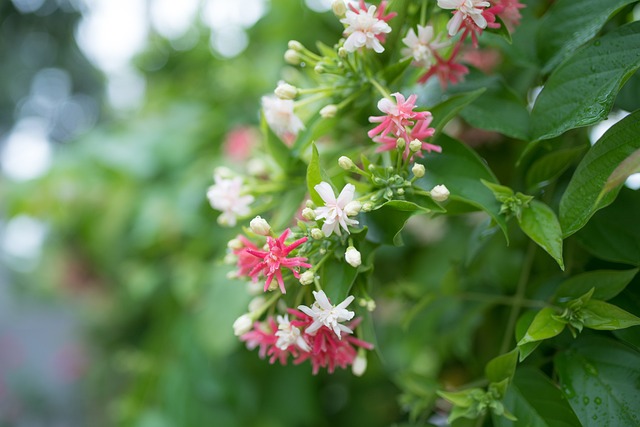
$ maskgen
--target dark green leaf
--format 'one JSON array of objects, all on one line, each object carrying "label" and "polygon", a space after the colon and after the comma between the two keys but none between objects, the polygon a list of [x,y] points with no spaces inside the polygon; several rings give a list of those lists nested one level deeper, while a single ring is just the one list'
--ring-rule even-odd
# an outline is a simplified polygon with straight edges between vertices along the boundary
[{"label": "dark green leaf", "polygon": [[601,330],[613,330],[622,329],[634,326],[640,325],[640,319],[632,314],[614,305],[598,300],[589,300],[581,310],[584,326],[592,329]]},{"label": "dark green leaf", "polygon": [[516,416],[518,422],[513,422],[503,417],[494,416],[493,421],[496,427],[525,426],[548,427],[579,427],[581,424],[569,405],[566,399],[548,377],[538,370],[530,367],[524,367],[518,369],[503,401],[504,405]]},{"label": "dark green leaf", "polygon": [[322,265],[318,271],[322,288],[333,304],[338,304],[344,300],[348,295],[358,273],[358,268],[354,268],[343,259],[339,259],[332,257]]},{"label": "dark green leaf", "polygon": [[566,324],[556,318],[556,313],[554,309],[550,307],[546,307],[539,311],[536,315],[524,336],[518,343],[518,346],[532,342],[548,339],[556,336],[564,330]]},{"label": "dark green leaf", "polygon": [[519,223],[522,230],[535,242],[554,258],[563,271],[564,267],[562,252],[563,243],[560,225],[556,216],[552,209],[542,202],[536,200],[532,200],[527,208],[522,209],[522,213]]},{"label": "dark green leaf", "polygon": [[617,271],[615,270],[602,270],[586,272],[572,277],[561,283],[556,291],[554,299],[561,300],[577,298],[594,288],[593,298],[599,300],[608,300],[619,294],[628,285],[638,272],[638,269]]},{"label": "dark green leaf", "polygon": [[640,354],[614,340],[592,336],[578,340],[572,348],[559,354],[555,359],[555,366],[560,379],[562,391],[584,427],[605,427],[636,426],[640,424],[640,394],[637,389],[640,382]]},{"label": "dark green leaf", "polygon": [[636,21],[619,28],[586,45],[556,69],[550,76],[535,103],[531,116],[532,131],[531,136],[534,141],[551,138],[561,134],[570,129],[589,125],[604,119],[609,112],[619,90],[627,79],[640,67],[640,21]]},{"label": "dark green leaf", "polygon": [[446,185],[451,194],[447,206],[447,212],[452,213],[464,212],[481,209],[488,213],[494,222],[498,224],[507,239],[506,220],[500,213],[500,205],[496,200],[491,191],[482,184],[481,180],[497,183],[497,179],[484,161],[477,153],[458,141],[442,133],[436,139],[436,143],[443,147],[442,153],[436,153],[426,154],[424,159],[419,160],[425,165],[427,172],[424,177],[416,181],[416,185],[428,191],[432,189],[435,185],[442,184]]},{"label": "dark green leaf", "polygon": [[557,0],[543,18],[537,34],[537,48],[539,57],[544,65],[543,72],[547,73],[578,48],[593,38],[609,19],[613,15],[626,5],[636,2],[638,0]]},{"label": "dark green leaf", "polygon": [[438,135],[446,124],[464,108],[472,102],[486,90],[484,87],[473,91],[455,94],[444,101],[434,106],[426,109],[433,114],[433,118],[431,125],[435,130]]},{"label": "dark green leaf", "polygon": [[502,355],[498,356],[487,363],[485,370],[485,375],[489,381],[498,383],[505,379],[511,379],[514,375],[518,359],[518,350],[516,349]]},{"label": "dark green leaf", "polygon": [[565,171],[570,167],[575,160],[586,151],[586,147],[575,147],[572,148],[556,150],[546,155],[535,161],[527,171],[526,178],[526,185],[528,189],[533,189],[537,186],[541,186],[556,179]]},{"label": "dark green leaf", "polygon": [[388,85],[392,85],[402,74],[410,65],[414,59],[411,57],[398,62],[392,62],[392,64],[381,72],[381,77],[384,82]]},{"label": "dark green leaf", "polygon": [[584,226],[596,211],[612,203],[616,196],[620,187],[614,189],[602,197],[599,197],[608,179],[621,162],[627,158],[635,151],[640,148],[640,110],[626,117],[608,130],[587,153],[578,166],[560,202],[560,222],[565,237],[571,235]]}]

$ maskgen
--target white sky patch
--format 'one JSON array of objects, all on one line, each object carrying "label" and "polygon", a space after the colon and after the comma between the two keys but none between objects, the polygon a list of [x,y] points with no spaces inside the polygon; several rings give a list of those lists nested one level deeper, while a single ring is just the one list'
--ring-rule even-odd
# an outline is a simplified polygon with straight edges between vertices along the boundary
[{"label": "white sky patch", "polygon": [[150,6],[150,14],[151,22],[156,31],[166,38],[171,39],[175,39],[184,35],[192,24],[199,9],[200,0],[154,0]]},{"label": "white sky patch", "polygon": [[9,134],[3,148],[0,164],[3,172],[8,178],[18,181],[30,180],[38,177],[45,173],[49,168],[51,164],[52,149],[47,132],[47,122],[44,118],[24,118],[18,122]]}]

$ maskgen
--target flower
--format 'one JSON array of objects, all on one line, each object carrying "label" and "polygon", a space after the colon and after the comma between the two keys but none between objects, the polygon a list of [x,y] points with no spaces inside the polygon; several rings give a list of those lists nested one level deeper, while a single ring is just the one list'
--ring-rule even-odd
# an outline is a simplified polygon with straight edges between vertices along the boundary
[{"label": "flower", "polygon": [[286,229],[281,236],[276,239],[272,237],[267,237],[267,244],[269,249],[266,251],[246,248],[246,252],[262,260],[248,274],[255,280],[261,271],[266,277],[264,291],[267,291],[274,277],[276,278],[280,289],[284,295],[286,292],[282,275],[282,267],[290,269],[297,279],[300,273],[294,268],[299,267],[311,268],[311,265],[306,262],[308,258],[302,257],[294,257],[288,258],[289,253],[308,240],[306,236],[289,245],[285,245],[285,241],[290,233],[290,229]]},{"label": "flower", "polygon": [[324,181],[314,187],[326,205],[315,209],[316,220],[324,219],[324,223],[322,227],[322,231],[326,236],[330,236],[334,231],[337,235],[341,235],[340,226],[349,234],[348,225],[357,225],[358,221],[348,218],[347,214],[344,210],[347,204],[353,201],[355,190],[354,184],[346,184],[340,193],[337,199],[332,188],[328,183]]},{"label": "flower", "polygon": [[251,231],[258,235],[266,236],[270,235],[271,231],[271,227],[265,219],[264,220],[261,216],[257,216],[250,221],[250,227]]},{"label": "flower", "polygon": [[274,91],[275,94],[278,98],[286,100],[291,100],[295,98],[298,94],[298,89],[292,85],[281,81],[278,85]]},{"label": "flower", "polygon": [[447,25],[448,32],[451,37],[457,34],[461,27],[463,22],[470,19],[478,28],[483,29],[487,27],[487,21],[483,13],[484,8],[491,6],[488,1],[480,0],[438,0],[437,4],[440,8],[447,9],[455,9],[453,16]]},{"label": "flower", "polygon": [[235,336],[240,336],[246,333],[251,330],[253,321],[251,315],[247,314],[243,314],[234,321],[233,326]]},{"label": "flower", "polygon": [[213,209],[223,212],[218,218],[218,222],[222,225],[231,226],[235,226],[238,216],[244,216],[250,213],[249,205],[254,201],[254,197],[250,195],[241,195],[244,191],[242,177],[228,178],[224,178],[218,174],[214,175],[215,184],[208,188],[207,197]]},{"label": "flower", "polygon": [[[369,6],[367,10],[364,1],[360,1],[360,8],[356,8],[350,5],[350,10],[346,11],[346,16],[339,21],[347,26],[343,34],[348,37],[344,44],[345,51],[354,52],[363,47],[372,49],[377,53],[383,52],[384,48],[381,43],[384,41],[384,34],[391,32],[391,28],[382,17],[381,14],[384,9],[382,3],[379,12],[376,17],[376,6]],[[385,17],[388,21],[392,17]]]},{"label": "flower", "polygon": [[304,125],[298,116],[294,112],[294,101],[287,99],[282,99],[272,96],[262,96],[262,107],[266,121],[274,132],[288,143],[292,143],[300,130],[304,129]]},{"label": "flower", "polygon": [[361,264],[361,255],[359,251],[354,247],[353,246],[349,246],[345,252],[345,260],[346,260],[348,264],[355,268],[359,267]]},{"label": "flower", "polygon": [[279,325],[271,316],[265,323],[255,322],[252,330],[240,336],[240,340],[246,342],[247,348],[251,350],[255,348],[259,347],[259,356],[262,358],[269,357],[269,363],[273,364],[277,359],[282,365],[286,365],[289,355],[296,357],[300,356],[300,351],[297,346],[290,346],[285,349],[281,349],[277,345],[279,338],[276,334],[279,332]]},{"label": "flower", "polygon": [[233,129],[226,135],[223,144],[223,151],[226,157],[236,162],[241,162],[248,159],[253,150],[254,147],[259,139],[259,135],[254,128],[247,126],[241,126]]},{"label": "flower", "polygon": [[430,67],[435,61],[434,52],[448,45],[448,42],[441,42],[436,38],[434,41],[434,31],[432,26],[423,26],[417,25],[418,34],[411,28],[409,30],[406,37],[402,41],[407,47],[402,49],[401,53],[405,56],[414,58],[413,65],[421,67]]},{"label": "flower", "polygon": [[469,74],[469,69],[465,66],[456,62],[456,55],[452,55],[448,60],[445,60],[437,54],[435,54],[436,60],[436,64],[431,67],[426,73],[419,78],[418,83],[425,83],[428,79],[434,75],[437,76],[442,88],[446,88],[448,83],[455,84],[463,80],[464,75]]},{"label": "flower", "polygon": [[413,167],[412,168],[412,172],[416,178],[420,178],[424,176],[425,174],[425,166],[419,163],[415,163]]},{"label": "flower", "polygon": [[520,13],[519,9],[526,7],[525,5],[520,3],[519,0],[495,0],[492,9],[495,9],[494,13],[500,16],[510,32],[513,32],[515,27],[518,26],[522,17]]},{"label": "flower", "polygon": [[306,271],[300,275],[299,282],[303,285],[309,285],[314,282],[315,277],[315,273],[310,270]]},{"label": "flower", "polygon": [[430,192],[430,194],[433,200],[440,202],[447,200],[450,194],[450,193],[446,186],[444,185],[437,185],[433,187],[433,188]]},{"label": "flower", "polygon": [[354,296],[349,296],[337,306],[333,306],[328,299],[324,291],[313,291],[315,301],[311,308],[303,305],[298,306],[298,309],[313,319],[313,323],[305,329],[305,334],[314,335],[321,327],[325,326],[331,330],[341,339],[341,331],[350,334],[354,331],[346,326],[339,323],[339,322],[351,320],[354,316],[354,312],[345,309],[354,300]]},{"label": "flower", "polygon": [[300,329],[291,325],[287,315],[283,316],[277,316],[278,330],[275,334],[278,338],[275,346],[282,350],[287,350],[289,347],[294,345],[308,353],[311,349],[302,336],[301,337]]},{"label": "flower", "polygon": [[257,246],[244,236],[239,236],[235,239],[233,239],[233,244],[232,253],[237,257],[236,264],[238,269],[235,273],[236,277],[245,276],[249,276],[249,273],[261,262],[255,256],[248,252],[248,250],[258,250]]}]

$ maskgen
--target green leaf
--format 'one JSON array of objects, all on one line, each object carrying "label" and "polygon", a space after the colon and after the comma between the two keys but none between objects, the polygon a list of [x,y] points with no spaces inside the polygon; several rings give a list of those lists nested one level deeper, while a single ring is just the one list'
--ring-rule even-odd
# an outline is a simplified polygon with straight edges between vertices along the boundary
[{"label": "green leaf", "polygon": [[[596,211],[612,203],[617,195],[619,188],[611,191],[603,197],[599,197],[608,179],[621,162],[628,157],[640,147],[640,110],[628,116],[610,128],[587,153],[578,166],[560,202],[560,222],[565,237],[574,233],[584,226]],[[640,58],[640,48],[638,54]]]},{"label": "green leaf", "polygon": [[282,141],[271,129],[268,125],[264,116],[262,113],[261,123],[261,127],[267,151],[283,171],[288,171],[291,163],[291,152],[287,146]]},{"label": "green leaf", "polygon": [[409,67],[413,60],[413,58],[411,57],[398,62],[392,62],[392,65],[384,69],[380,74],[381,78],[386,84],[388,86],[392,85],[402,74]]},{"label": "green leaf", "polygon": [[579,427],[581,424],[569,405],[566,399],[546,375],[534,368],[526,366],[518,369],[512,382],[503,400],[503,404],[518,418],[516,423],[502,417],[492,416],[495,427],[525,426],[548,427]]},{"label": "green leaf", "polygon": [[632,174],[640,172],[640,149],[638,149],[625,159],[619,165],[610,175],[598,198],[598,201],[602,199],[606,194],[625,183],[626,179]]},{"label": "green leaf", "polygon": [[531,136],[534,141],[551,138],[561,134],[570,129],[594,124],[607,116],[618,92],[624,83],[640,66],[640,20],[623,26],[586,45],[556,69],[550,76],[536,101],[531,114],[532,131]]},{"label": "green leaf", "polygon": [[616,200],[612,205],[596,213],[586,226],[576,234],[577,240],[590,252],[597,257],[606,260],[640,266],[640,221],[638,221],[638,212],[640,212],[640,198],[637,191],[623,188]]},{"label": "green leaf", "polygon": [[638,272],[638,268],[629,270],[600,270],[583,273],[572,277],[561,283],[555,293],[554,301],[577,298],[594,288],[593,298],[599,300],[608,300],[619,294],[628,285]]},{"label": "green leaf", "polygon": [[515,349],[507,353],[500,355],[488,362],[485,368],[485,375],[489,381],[498,383],[505,379],[511,379],[514,375],[518,359],[518,350]]},{"label": "green leaf", "polygon": [[434,128],[436,134],[439,134],[446,124],[460,112],[464,108],[486,91],[486,88],[480,88],[473,91],[455,94],[444,101],[434,106],[426,109],[432,113],[433,119],[430,126]]},{"label": "green leaf", "polygon": [[500,27],[496,28],[487,27],[485,31],[495,34],[502,37],[507,43],[511,44],[512,42],[511,32],[509,31],[504,22],[498,15],[495,15],[496,23],[498,23]]},{"label": "green leaf", "polygon": [[544,65],[542,73],[547,73],[560,63],[564,58],[597,35],[606,22],[624,6],[633,3],[638,0],[557,0],[541,20],[539,30],[536,36],[538,55]]},{"label": "green leaf", "polygon": [[519,222],[521,228],[527,236],[528,236],[554,258],[563,271],[564,267],[562,252],[563,243],[562,236],[562,231],[558,220],[552,209],[542,202],[536,200],[532,200],[527,208],[522,209],[522,213]]},{"label": "green leaf", "polygon": [[323,118],[318,111],[307,120],[305,129],[299,134],[291,150],[293,156],[300,157],[311,144],[321,136],[329,132],[333,127],[334,129],[337,119],[335,118]]},{"label": "green leaf", "polygon": [[358,268],[354,268],[342,259],[331,257],[319,268],[318,273],[322,288],[325,292],[327,296],[333,304],[338,304],[344,300],[348,295],[358,273]]},{"label": "green leaf", "polygon": [[526,185],[528,189],[533,189],[544,185],[555,180],[572,165],[573,161],[586,152],[586,147],[573,147],[575,148],[559,149],[547,154],[534,162],[527,171],[526,176]]},{"label": "green leaf", "polygon": [[524,336],[518,343],[518,347],[531,342],[540,341],[554,337],[560,334],[567,324],[555,318],[557,317],[555,310],[550,307],[545,307],[538,312],[532,322]]},{"label": "green leaf", "polygon": [[628,327],[640,325],[640,319],[632,314],[614,305],[601,301],[592,299],[586,303],[580,312],[582,314],[584,326],[592,329],[601,330],[614,330],[628,328]]},{"label": "green leaf", "polygon": [[509,187],[494,183],[483,180],[481,181],[486,187],[490,189],[498,201],[503,202],[507,198],[514,196],[514,191]]},{"label": "green leaf", "polygon": [[[526,333],[533,321],[537,313],[531,310],[527,311],[520,316],[516,324],[515,333],[516,341],[518,342],[523,339]],[[519,361],[521,362],[525,359],[540,345],[541,341],[536,341],[518,345],[517,347],[519,351]]]},{"label": "green leaf", "polygon": [[319,154],[316,146],[312,143],[312,157],[307,169],[306,179],[307,183],[307,189],[312,201],[319,206],[324,206],[324,201],[317,192],[314,187],[318,184],[324,181],[324,182],[331,183],[329,178],[325,171],[321,168]]},{"label": "green leaf", "polygon": [[474,399],[472,397],[472,393],[484,392],[483,390],[478,388],[474,388],[455,392],[451,392],[437,391],[437,394],[444,399],[456,406],[463,408],[471,406],[474,402]]},{"label": "green leaf", "polygon": [[442,133],[436,138],[435,142],[443,147],[442,153],[434,153],[426,154],[424,158],[418,161],[424,164],[428,172],[423,177],[416,181],[416,185],[428,191],[436,185],[445,184],[451,193],[447,206],[447,213],[461,213],[481,209],[488,213],[496,224],[500,227],[508,241],[506,222],[505,218],[500,214],[500,205],[496,200],[491,191],[482,184],[481,180],[497,183],[497,179],[481,157],[474,151],[462,143]]},{"label": "green leaf", "polygon": [[555,359],[555,367],[560,379],[562,390],[583,426],[588,427],[638,426],[640,421],[640,393],[638,393],[638,383],[640,379],[640,353],[613,340],[601,337],[591,336],[578,340],[570,349],[559,354]]}]

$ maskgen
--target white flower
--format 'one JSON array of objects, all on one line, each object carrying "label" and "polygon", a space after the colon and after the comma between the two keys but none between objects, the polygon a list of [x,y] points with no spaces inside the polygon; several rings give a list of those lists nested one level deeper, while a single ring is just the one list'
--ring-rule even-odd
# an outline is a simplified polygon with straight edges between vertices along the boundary
[{"label": "white flower", "polygon": [[447,200],[450,194],[450,193],[446,186],[444,185],[437,185],[433,187],[433,188],[430,192],[430,194],[433,200],[440,202]]},{"label": "white flower", "polygon": [[324,291],[312,291],[316,302],[310,307],[299,305],[298,309],[314,319],[313,323],[306,329],[305,333],[312,335],[323,326],[333,330],[336,335],[341,339],[341,331],[350,334],[354,332],[346,326],[338,323],[344,321],[348,321],[353,318],[355,313],[345,309],[354,300],[354,296],[348,296],[343,302],[334,307],[329,301]]},{"label": "white flower", "polygon": [[326,205],[315,209],[316,220],[324,219],[322,230],[325,235],[329,236],[334,232],[341,236],[340,226],[349,234],[348,225],[357,225],[358,221],[348,218],[347,214],[344,210],[347,204],[353,201],[355,190],[354,184],[346,184],[337,199],[330,185],[326,182],[322,182],[314,187]]},{"label": "white flower", "polygon": [[296,136],[300,130],[305,128],[300,118],[294,114],[294,101],[285,99],[281,99],[271,96],[264,96],[262,99],[262,106],[266,121],[275,133],[280,136],[291,135]]},{"label": "white flower", "polygon": [[451,37],[458,32],[463,21],[467,18],[471,18],[478,27],[482,29],[486,28],[487,22],[482,13],[485,8],[490,6],[489,1],[480,0],[438,0],[438,7],[445,9],[455,9],[457,10],[447,25],[448,32]]},{"label": "white flower", "polygon": [[271,231],[271,227],[266,220],[259,216],[257,216],[250,221],[250,228],[254,233],[259,235],[266,236],[270,235]]},{"label": "white flower", "polygon": [[282,350],[286,350],[290,345],[295,345],[304,351],[308,353],[311,349],[300,333],[300,329],[291,325],[287,315],[283,316],[277,315],[278,329],[279,329],[275,334],[278,338],[276,343],[276,347]]},{"label": "white flower", "polygon": [[357,13],[351,10],[346,11],[346,17],[339,21],[348,26],[343,34],[348,36],[344,44],[344,49],[350,52],[354,52],[363,46],[373,50],[378,53],[384,52],[384,48],[376,36],[385,33],[391,32],[391,28],[386,22],[375,17],[376,10],[376,6],[370,6],[367,11],[359,10]]},{"label": "white flower", "polygon": [[254,197],[250,195],[241,195],[243,190],[241,177],[229,178],[223,178],[219,175],[214,175],[215,184],[209,187],[207,193],[207,197],[213,209],[223,212],[218,218],[218,222],[222,225],[235,226],[238,216],[244,216],[250,213],[249,205],[254,201]]},{"label": "white flower", "polygon": [[346,251],[345,254],[345,259],[352,267],[356,268],[361,265],[361,255],[359,251],[354,247],[353,246],[349,246]]},{"label": "white flower", "polygon": [[417,27],[418,31],[417,36],[413,28],[409,29],[406,37],[402,41],[407,47],[402,49],[401,54],[408,57],[411,56],[414,58],[414,65],[427,68],[431,66],[434,62],[434,52],[448,44],[445,42],[441,42],[437,39],[434,40],[434,31],[432,26],[422,26],[418,25]]},{"label": "white flower", "polygon": [[233,324],[234,334],[237,336],[243,335],[251,330],[253,323],[252,317],[248,314],[244,314],[237,318]]}]

